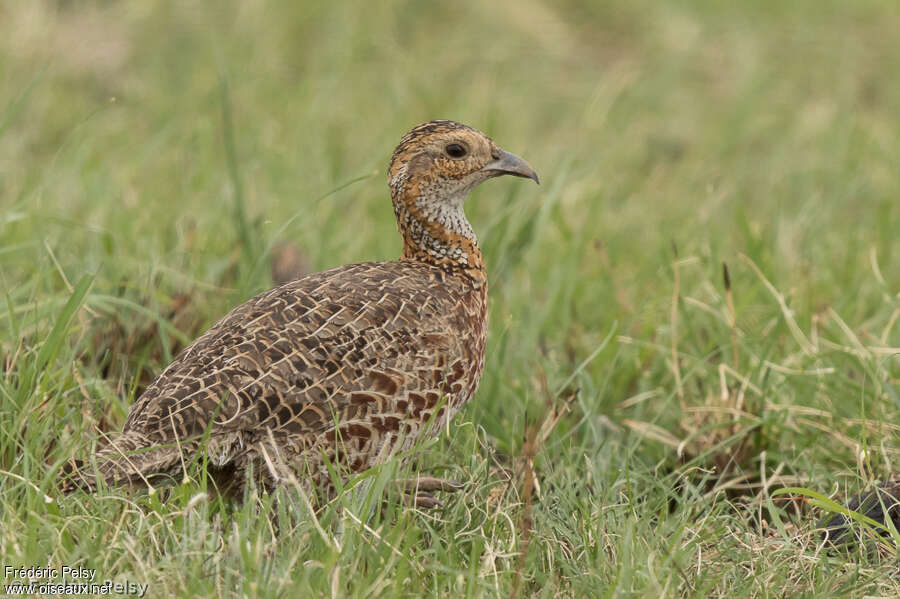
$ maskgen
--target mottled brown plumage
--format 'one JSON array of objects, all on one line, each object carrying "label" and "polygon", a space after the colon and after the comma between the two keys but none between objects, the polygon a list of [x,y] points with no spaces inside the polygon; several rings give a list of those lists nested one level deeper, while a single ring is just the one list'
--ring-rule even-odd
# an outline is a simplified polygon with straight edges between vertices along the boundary
[{"label": "mottled brown plumage", "polygon": [[183,476],[186,466],[200,459],[215,473],[225,474],[240,485],[247,481],[249,471],[268,488],[291,478],[327,495],[333,490],[329,464],[343,474],[363,471],[408,448],[421,436],[435,434],[474,394],[484,366],[487,307],[487,284],[482,257],[475,236],[463,212],[463,201],[476,184],[504,173],[537,179],[532,169],[521,159],[500,149],[481,132],[451,121],[431,121],[409,131],[395,150],[389,171],[392,200],[403,240],[403,255],[399,261],[348,265],[306,276],[259,295],[234,309],[176,357],[134,404],[120,436],[96,454],[96,466],[74,462],[68,466],[62,489],[96,488],[98,474],[108,484],[153,483],[161,477]]}]

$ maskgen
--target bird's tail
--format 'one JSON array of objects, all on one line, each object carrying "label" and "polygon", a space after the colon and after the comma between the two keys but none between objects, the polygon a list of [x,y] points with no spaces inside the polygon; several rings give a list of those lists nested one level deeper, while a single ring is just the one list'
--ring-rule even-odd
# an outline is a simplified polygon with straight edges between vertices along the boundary
[{"label": "bird's tail", "polygon": [[169,476],[182,469],[184,448],[178,445],[160,445],[153,442],[141,433],[130,431],[123,434],[95,454],[94,460],[86,461],[72,459],[64,465],[60,474],[59,490],[65,494],[80,489],[91,492],[96,490],[101,480],[108,486],[126,485],[156,482],[162,477]]}]

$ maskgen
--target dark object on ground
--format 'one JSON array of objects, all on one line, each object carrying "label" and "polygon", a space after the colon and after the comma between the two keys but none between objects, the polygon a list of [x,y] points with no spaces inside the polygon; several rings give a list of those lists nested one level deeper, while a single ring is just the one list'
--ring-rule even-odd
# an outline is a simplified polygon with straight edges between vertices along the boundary
[{"label": "dark object on ground", "polygon": [[[846,507],[890,528],[888,520],[892,521],[895,528],[900,529],[900,478],[883,484],[853,497],[846,503]],[[861,525],[843,514],[833,514],[822,519],[818,526],[823,529],[823,540],[838,545],[861,541]],[[890,532],[879,530],[882,536],[888,537]]]}]

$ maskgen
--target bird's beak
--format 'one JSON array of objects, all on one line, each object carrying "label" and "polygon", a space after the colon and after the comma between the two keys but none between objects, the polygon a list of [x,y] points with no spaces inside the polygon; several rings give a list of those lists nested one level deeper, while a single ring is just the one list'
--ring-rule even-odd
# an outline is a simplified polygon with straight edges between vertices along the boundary
[{"label": "bird's beak", "polygon": [[538,176],[531,166],[523,159],[511,153],[501,150],[501,154],[499,158],[485,165],[481,170],[488,172],[491,177],[501,176],[507,174],[530,179],[539,184],[539,180]]}]

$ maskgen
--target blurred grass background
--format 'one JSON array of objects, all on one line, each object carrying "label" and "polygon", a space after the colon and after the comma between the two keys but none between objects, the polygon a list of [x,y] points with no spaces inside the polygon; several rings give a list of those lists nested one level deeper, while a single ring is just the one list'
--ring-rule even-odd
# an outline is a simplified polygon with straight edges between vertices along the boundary
[{"label": "blurred grass background", "polygon": [[[150,583],[150,596],[353,596],[390,595],[541,596],[894,596],[900,593],[896,544],[870,532],[867,549],[829,552],[820,544],[809,492],[839,499],[897,471],[900,403],[900,178],[897,174],[900,92],[899,11],[889,1],[619,2],[508,0],[486,3],[74,2],[39,0],[0,5],[0,287],[6,300],[0,324],[0,511],[0,561],[5,564],[86,565],[104,577]],[[55,497],[56,468],[69,456],[85,456],[102,433],[118,432],[137,393],[188,342],[237,303],[271,286],[270,253],[283,246],[310,270],[398,256],[400,244],[388,198],[386,168],[393,147],[409,127],[432,118],[456,119],[483,130],[536,167],[543,185],[494,181],[475,191],[466,208],[486,254],[492,294],[487,368],[478,394],[442,440],[423,449],[417,467],[467,481],[469,487],[431,515],[348,493],[315,520],[303,510],[272,525],[270,497],[227,506],[187,484],[162,502],[142,494]],[[535,495],[522,496],[527,428],[543,425],[534,462]],[[724,290],[722,263],[730,268],[734,313]]]}]

